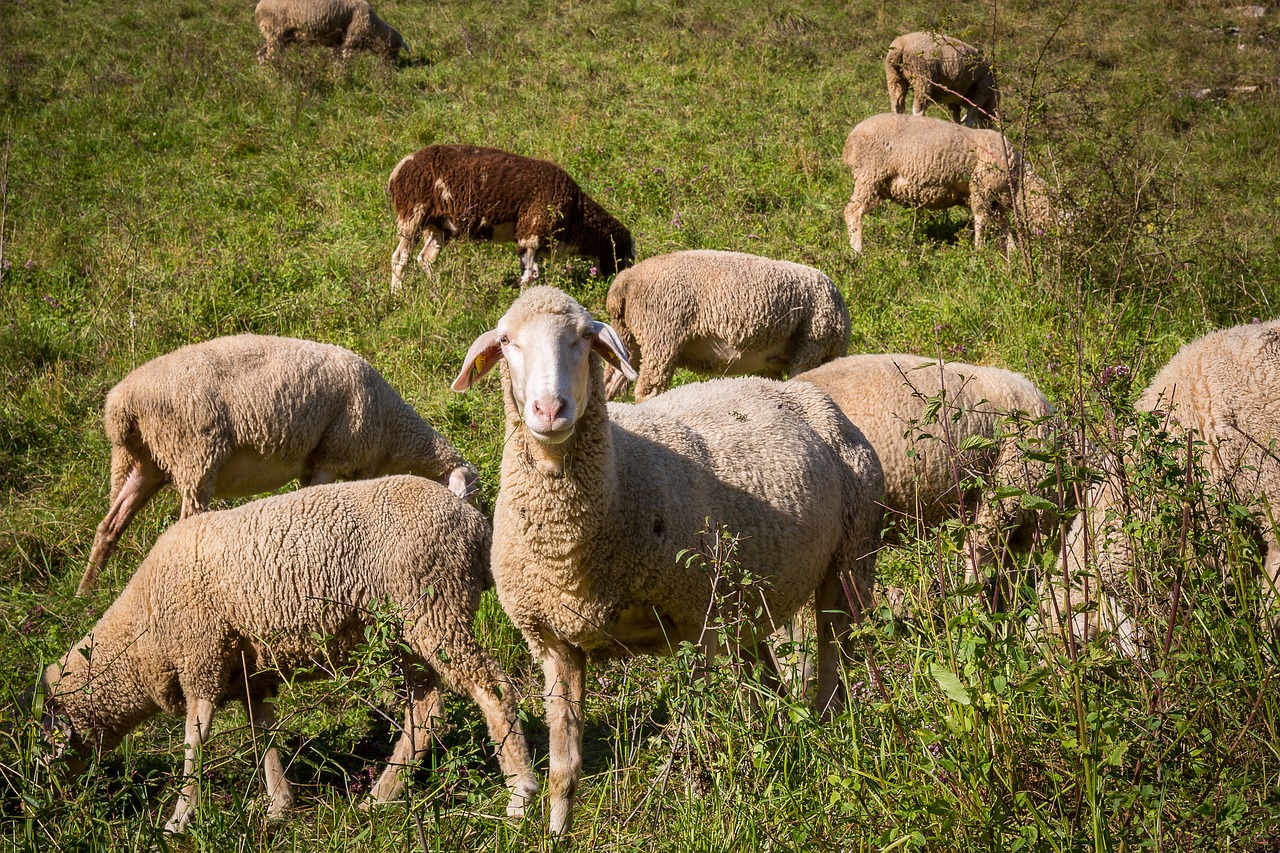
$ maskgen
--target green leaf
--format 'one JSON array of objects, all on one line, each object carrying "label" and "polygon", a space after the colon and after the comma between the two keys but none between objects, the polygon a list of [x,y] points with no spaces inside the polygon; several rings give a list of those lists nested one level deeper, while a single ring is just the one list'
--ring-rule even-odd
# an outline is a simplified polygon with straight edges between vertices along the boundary
[{"label": "green leaf", "polygon": [[1057,509],[1056,505],[1052,502],[1042,497],[1030,494],[1024,494],[1021,498],[1021,506],[1025,509],[1033,511],[1045,511],[1050,512]]},{"label": "green leaf", "polygon": [[966,706],[971,705],[971,699],[968,689],[956,674],[947,668],[936,664],[930,664],[927,669],[928,673],[932,676],[944,693],[953,701]]},{"label": "green leaf", "polygon": [[968,435],[958,445],[959,451],[964,451],[993,448],[997,446],[997,441],[989,437],[978,435]]}]

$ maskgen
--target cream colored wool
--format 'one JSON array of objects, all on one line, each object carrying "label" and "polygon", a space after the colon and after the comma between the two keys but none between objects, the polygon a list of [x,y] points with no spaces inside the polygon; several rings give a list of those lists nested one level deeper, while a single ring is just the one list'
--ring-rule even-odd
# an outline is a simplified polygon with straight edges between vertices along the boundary
[{"label": "cream colored wool", "polygon": [[1030,225],[1041,230],[1050,227],[1055,219],[1044,182],[1032,174],[1011,143],[997,131],[969,128],[938,119],[889,113],[865,118],[847,136],[842,159],[852,171],[855,187],[843,214],[854,252],[862,252],[862,218],[886,199],[916,209],[941,209],[966,204],[974,216],[974,248],[982,247],[988,222],[993,221],[1006,236],[1008,249],[1014,246],[1014,235],[1006,218],[1017,207],[1021,207]]},{"label": "cream colored wool", "polygon": [[343,58],[347,59],[354,50],[365,50],[381,54],[395,62],[400,51],[409,49],[398,31],[379,18],[366,0],[260,0],[255,7],[255,20],[265,40],[257,55],[259,62],[265,62],[273,58],[282,47],[294,42],[319,44],[340,49]]},{"label": "cream colored wool", "polygon": [[418,415],[368,362],[347,349],[305,340],[257,335],[236,335],[190,345],[157,358],[133,370],[107,394],[104,413],[106,432],[112,444],[110,510],[99,526],[78,594],[89,592],[129,521],[166,482],[172,482],[182,498],[182,518],[207,510],[212,499],[241,497],[271,491],[299,478],[305,485],[410,472],[448,484],[460,495],[472,494],[478,474],[453,445]]},{"label": "cream colored wool", "polygon": [[[704,634],[713,588],[703,568],[678,559],[681,550],[707,547],[722,527],[742,536],[734,558],[742,569],[770,581],[764,616],[743,651],[770,659],[757,645],[809,600],[819,612],[819,707],[825,714],[840,704],[837,647],[848,643],[848,625],[870,606],[883,483],[880,466],[870,445],[827,396],[808,384],[739,377],[683,386],[637,405],[605,404],[600,355],[622,366],[620,346],[611,328],[595,321],[572,298],[551,287],[526,290],[492,331],[476,339],[454,388],[463,391],[501,359],[507,424],[495,521],[493,572],[500,600],[545,669],[550,740],[551,831],[565,833],[580,772],[586,660],[666,651],[683,640],[714,648],[715,638]],[[560,380],[543,381],[559,369]]]},{"label": "cream colored wool", "polygon": [[[712,375],[761,375],[781,379],[847,353],[850,331],[848,314],[842,295],[827,276],[812,267],[735,252],[692,250],[652,257],[618,274],[610,288],[606,302],[612,324],[627,348],[632,365],[640,372],[634,392],[637,403],[645,400],[669,386],[677,366]],[[606,367],[605,385],[612,398],[623,386],[622,376]]]},{"label": "cream colored wool", "polygon": [[[406,713],[406,727],[389,765],[371,792],[372,801],[395,800],[404,786],[399,772],[431,746],[431,729],[441,714],[440,681],[473,697],[482,708],[512,794],[507,813],[518,816],[536,788],[509,678],[475,640],[472,625],[487,578],[491,532],[483,516],[443,487],[422,478],[401,476],[311,488],[180,521],[161,536],[124,590],[84,639],[45,671],[42,681],[49,713],[69,720],[72,744],[81,754],[95,743],[109,751],[131,730],[160,711],[187,718],[186,784],[167,829],[181,833],[194,814],[196,752],[209,735],[214,708],[231,698],[246,702],[261,744],[267,744],[274,705],[267,701],[286,678],[323,678],[325,668],[362,642],[371,608],[391,604],[403,619],[401,638],[412,652],[410,684],[414,699]],[[272,817],[278,817],[295,801],[274,746],[269,746],[263,764]]]},{"label": "cream colored wool", "polygon": [[[1275,444],[1280,441],[1280,319],[1218,330],[1185,345],[1157,374],[1135,403],[1136,410],[1161,413],[1176,433],[1190,431],[1200,450],[1199,460],[1213,485],[1227,489],[1254,508],[1257,530],[1264,547],[1263,598],[1266,603],[1266,628],[1273,633],[1280,629],[1280,608],[1275,587],[1280,577],[1280,550],[1273,518],[1280,501],[1280,461]],[[1118,477],[1111,470],[1086,496],[1085,509],[1071,525],[1057,570],[1041,580],[1041,623],[1060,627],[1069,615],[1075,640],[1092,641],[1107,633],[1124,654],[1140,655],[1143,639],[1125,602],[1131,599],[1133,561],[1132,546],[1119,526],[1132,506],[1125,500]]]},{"label": "cream colored wool", "polygon": [[886,55],[884,63],[892,112],[899,114],[905,113],[907,90],[914,90],[912,114],[922,116],[929,103],[937,104],[948,110],[954,122],[959,122],[961,108],[966,110],[964,124],[970,127],[989,125],[996,116],[999,97],[998,87],[994,71],[977,47],[943,34],[931,32],[912,32],[894,39]]},{"label": "cream colored wool", "polygon": [[[1016,444],[1020,440],[1038,441],[1047,449],[1054,447],[1055,431],[1050,404],[1034,385],[1022,375],[1006,370],[903,354],[868,354],[843,357],[794,378],[812,383],[829,395],[874,446],[884,471],[886,507],[893,516],[931,527],[961,516],[973,526],[964,546],[969,583],[984,580],[987,567],[997,555],[1006,570],[1013,567],[1011,555],[1031,549],[1038,532],[1052,536],[1057,522],[1024,508],[1018,496],[997,500],[980,486],[957,492],[957,482],[979,480],[989,489],[1010,485],[1057,503],[1057,489],[1048,482],[1050,472],[1045,463],[1029,460]],[[928,402],[940,398],[944,401],[933,423],[924,423]],[[995,443],[988,447],[960,451],[961,443],[976,437]]]}]

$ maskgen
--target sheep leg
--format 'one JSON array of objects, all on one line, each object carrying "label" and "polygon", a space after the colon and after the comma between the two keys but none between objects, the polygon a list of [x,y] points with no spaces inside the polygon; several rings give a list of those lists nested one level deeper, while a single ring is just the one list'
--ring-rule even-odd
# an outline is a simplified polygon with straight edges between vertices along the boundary
[{"label": "sheep leg", "polygon": [[912,112],[914,116],[924,116],[928,103],[932,98],[932,91],[930,86],[927,82],[919,80],[913,80],[913,103]]},{"label": "sheep leg", "polygon": [[427,668],[425,677],[412,683],[410,701],[406,708],[404,729],[383,772],[370,792],[369,802],[382,803],[398,799],[403,792],[405,783],[402,773],[425,755],[431,744],[433,730],[444,714],[440,690],[439,678],[433,669]]},{"label": "sheep leg", "polygon": [[173,813],[165,828],[165,833],[178,834],[184,832],[195,814],[198,803],[199,780],[197,774],[199,755],[204,742],[210,736],[214,709],[214,701],[202,698],[189,701],[186,722],[184,767],[183,774],[185,781]]},{"label": "sheep leg", "polygon": [[400,220],[398,227],[399,244],[393,253],[391,262],[392,266],[391,292],[396,293],[402,288],[404,272],[421,236],[421,231],[413,224],[407,224]]},{"label": "sheep leg", "polygon": [[845,595],[839,574],[832,572],[823,580],[815,594],[815,606],[817,617],[817,643],[818,673],[817,709],[821,717],[825,719],[838,713],[841,707],[839,668],[841,653],[848,637],[851,619],[844,601]]},{"label": "sheep leg", "polygon": [[[180,520],[208,511],[213,497],[213,473],[202,476],[194,488],[181,488],[182,502],[180,513]],[[216,472],[220,462],[211,469]]]},{"label": "sheep leg", "polygon": [[470,693],[483,712],[499,763],[510,793],[507,809],[508,818],[524,817],[525,810],[538,790],[538,784],[532,770],[526,740],[518,717],[512,686],[492,661],[488,659],[486,666],[488,682],[470,684]]},{"label": "sheep leg", "polygon": [[521,288],[528,286],[539,276],[540,272],[538,262],[542,247],[539,237],[534,236],[517,240],[522,271],[519,284]]},{"label": "sheep leg", "polygon": [[582,770],[582,743],[584,723],[585,672],[586,662],[583,650],[561,643],[546,643],[547,652],[543,664],[546,687],[546,701],[549,736],[550,762],[548,785],[551,803],[550,832],[554,835],[562,835],[569,831],[571,820],[571,811]]},{"label": "sheep leg", "polygon": [[271,739],[271,729],[275,721],[275,703],[268,697],[255,699],[250,698],[246,702],[255,736],[267,745],[263,757],[263,768],[265,784],[270,803],[267,815],[269,820],[279,820],[295,805],[296,799],[289,783],[277,748]]},{"label": "sheep leg", "polygon": [[166,481],[165,474],[150,460],[135,460],[119,489],[106,516],[97,528],[88,564],[76,592],[77,596],[83,596],[94,588],[98,576],[115,548],[119,538],[137,513]]},{"label": "sheep leg", "polygon": [[448,241],[448,233],[428,225],[424,230],[423,237],[423,246],[417,257],[418,266],[429,276],[432,270],[431,266],[437,258]]},{"label": "sheep leg", "polygon": [[1263,534],[1265,555],[1264,562],[1263,590],[1261,598],[1264,612],[1263,621],[1264,628],[1273,640],[1280,640],[1280,612],[1276,609],[1280,601],[1280,545],[1274,530],[1269,529]]},{"label": "sheep leg", "polygon": [[862,228],[862,220],[864,215],[871,212],[878,205],[880,200],[874,192],[874,188],[870,191],[864,189],[862,185],[865,181],[856,181],[854,192],[844,210],[844,218],[853,250],[859,254],[863,251]]},{"label": "sheep leg", "polygon": [[673,380],[678,358],[676,352],[655,348],[650,352],[645,352],[645,360],[641,365],[634,389],[634,401],[639,403],[663,391]]}]

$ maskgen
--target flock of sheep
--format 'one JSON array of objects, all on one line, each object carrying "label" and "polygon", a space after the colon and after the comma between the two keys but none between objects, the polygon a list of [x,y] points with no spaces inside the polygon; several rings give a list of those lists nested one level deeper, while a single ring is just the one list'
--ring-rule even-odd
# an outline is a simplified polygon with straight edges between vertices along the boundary
[{"label": "flock of sheep", "polygon": [[[967,572],[974,583],[1011,571],[1045,519],[1016,496],[987,501],[957,475],[1019,487],[1043,505],[1063,502],[1049,466],[1021,452],[1012,435],[1051,447],[1060,440],[1050,404],[1028,380],[1010,371],[898,354],[849,355],[849,316],[839,290],[816,268],[732,252],[684,251],[636,262],[631,233],[556,165],[492,149],[437,144],[402,159],[388,181],[400,240],[392,259],[392,289],[400,289],[413,252],[425,271],[451,238],[515,241],[525,285],[534,285],[541,263],[555,252],[590,255],[612,281],[608,325],[555,287],[530,286],[470,348],[452,387],[461,393],[499,366],[506,424],[492,527],[476,507],[476,470],[363,359],[337,346],[244,334],[185,347],[135,369],[106,396],[105,423],[112,446],[110,509],[99,527],[79,592],[89,591],[132,517],[167,482],[182,495],[182,518],[159,538],[121,593],[85,638],[43,673],[44,708],[73,765],[90,748],[110,749],[143,720],[161,711],[186,717],[184,784],[167,830],[181,832],[195,815],[197,754],[223,701],[244,701],[255,729],[270,730],[277,686],[358,644],[372,608],[393,607],[413,657],[403,735],[370,798],[377,803],[400,796],[403,770],[429,747],[443,685],[470,694],[481,707],[510,793],[508,815],[520,816],[538,791],[509,678],[471,633],[482,591],[490,585],[544,669],[549,742],[550,831],[566,833],[581,772],[587,660],[666,651],[686,640],[714,655],[721,640],[775,683],[781,679],[766,642],[808,603],[817,615],[817,708],[828,716],[846,703],[839,670],[854,625],[870,608],[885,512],[928,526],[965,515]],[[1047,196],[1002,135],[982,128],[999,105],[993,71],[974,48],[938,34],[916,33],[894,41],[884,62],[894,113],[869,118],[852,131],[843,151],[856,183],[845,217],[854,250],[861,250],[861,216],[884,197],[917,207],[970,204],[980,245],[985,223],[1027,201],[1028,215],[1050,217]],[[1280,322],[1219,331],[1185,347],[1158,376],[1137,404],[1203,440],[1203,461],[1217,482],[1250,497],[1260,514],[1280,497],[1280,466],[1270,441],[1280,434]],[[1059,571],[1041,579],[1042,620],[1090,639],[1109,632],[1123,650],[1139,655],[1141,639],[1120,593],[1129,557],[1113,511],[1123,496],[1107,480],[1094,487],[1067,538]],[[360,0],[262,0],[257,9],[265,60],[293,39],[397,54],[404,41]],[[753,591],[757,621],[730,639],[706,628],[717,585],[701,566],[676,558],[722,528],[741,534],[734,560],[770,583]],[[279,817],[295,802],[274,745],[262,757],[271,818]],[[208,513],[211,499],[259,494],[294,480],[306,489]],[[1280,567],[1280,548],[1270,521],[1259,524],[1271,586]],[[944,441],[911,440],[939,400]],[[721,377],[664,391],[680,366]],[[947,106],[956,123],[919,116],[932,101]],[[634,381],[636,404],[607,403]],[[914,116],[904,116],[907,86],[915,89]]]}]

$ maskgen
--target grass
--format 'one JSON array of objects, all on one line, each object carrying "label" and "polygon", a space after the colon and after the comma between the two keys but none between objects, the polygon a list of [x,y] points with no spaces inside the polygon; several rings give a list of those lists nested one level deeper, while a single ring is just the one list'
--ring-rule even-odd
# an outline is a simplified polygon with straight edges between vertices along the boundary
[{"label": "grass", "polygon": [[[365,56],[341,65],[325,50],[289,50],[275,68],[253,62],[259,40],[247,0],[116,3],[7,0],[0,9],[0,619],[10,640],[0,650],[1,689],[14,696],[86,631],[178,509],[165,495],[138,518],[92,599],[72,595],[106,500],[108,447],[99,421],[104,393],[134,365],[184,344],[242,330],[315,338],[359,351],[481,468],[490,505],[496,489],[501,407],[496,385],[459,397],[446,389],[469,344],[514,298],[518,264],[509,246],[451,244],[430,281],[413,269],[401,299],[387,292],[394,233],[384,180],[401,156],[432,141],[488,144],[558,161],[634,232],[641,257],[681,248],[730,248],[818,265],[840,285],[852,312],[854,351],[914,351],[1009,367],[1028,374],[1071,417],[1092,429],[1117,408],[1097,379],[1105,366],[1129,365],[1137,389],[1185,342],[1213,328],[1278,314],[1280,247],[1273,221],[1280,194],[1279,13],[1246,20],[1228,4],[1045,0],[961,5],[712,0],[378,3],[416,52],[397,69]],[[586,774],[572,844],[608,850],[1278,850],[1280,709],[1269,642],[1255,629],[1257,549],[1245,531],[1203,514],[1185,564],[1187,605],[1174,647],[1139,665],[1093,649],[1077,657],[1044,653],[1025,637],[1022,612],[992,615],[930,585],[941,575],[956,589],[960,562],[950,538],[929,535],[887,553],[880,573],[908,589],[914,620],[872,619],[847,676],[860,701],[843,717],[822,725],[795,699],[744,701],[758,686],[728,665],[696,680],[687,658],[631,660],[590,670]],[[501,788],[472,705],[452,699],[454,730],[414,779],[411,805],[361,813],[355,807],[394,732],[354,698],[350,682],[303,686],[282,697],[281,734],[302,806],[286,824],[268,827],[245,718],[229,707],[206,757],[207,804],[188,837],[163,838],[183,738],[178,720],[153,720],[76,782],[49,777],[32,723],[8,701],[0,712],[0,845],[13,849],[522,850],[550,848],[541,807],[520,825],[501,821]],[[879,59],[896,34],[935,27],[987,46],[1001,68],[1005,126],[1074,213],[1072,233],[1045,235],[1023,257],[973,250],[967,214],[881,208],[868,221],[864,256],[851,254],[839,214],[852,188],[838,153],[857,120],[888,107]],[[532,694],[537,668],[492,599],[478,628]],[[547,276],[602,315],[607,286],[579,265]],[[1169,529],[1148,529],[1153,577],[1168,573]],[[534,751],[546,765],[540,703],[526,699]]]}]

